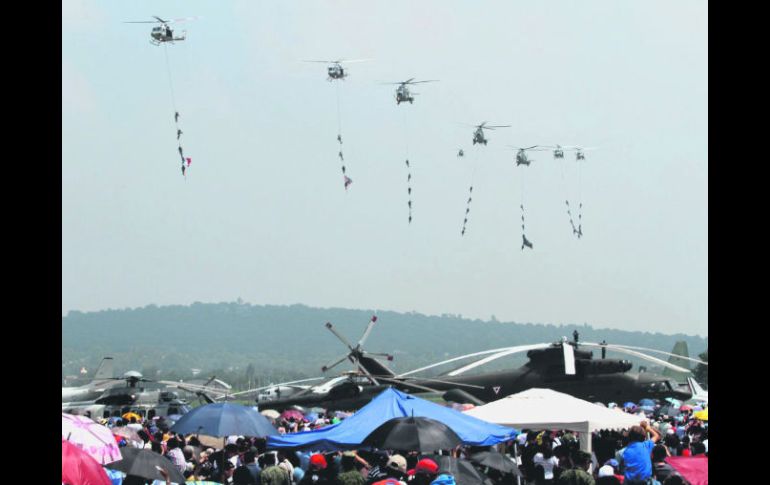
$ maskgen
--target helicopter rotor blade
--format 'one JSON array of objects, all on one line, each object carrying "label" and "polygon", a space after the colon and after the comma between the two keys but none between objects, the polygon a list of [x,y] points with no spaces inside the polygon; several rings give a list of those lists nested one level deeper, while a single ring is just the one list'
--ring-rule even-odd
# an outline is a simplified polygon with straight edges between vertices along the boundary
[{"label": "helicopter rotor blade", "polygon": [[369,58],[365,59],[361,59],[347,60],[342,60],[334,61],[335,64],[350,63],[365,62],[372,61],[375,59]]},{"label": "helicopter rotor blade", "polygon": [[470,359],[468,358],[484,355],[497,353],[511,349],[512,347],[506,347],[502,348],[494,349],[472,353],[459,356],[432,364],[400,374],[398,377],[403,377],[437,367],[454,362],[461,360]]},{"label": "helicopter rotor blade", "polygon": [[350,351],[355,351],[355,350],[351,343],[341,334],[336,330],[330,322],[325,323],[325,327],[329,330],[342,342],[347,346]]},{"label": "helicopter rotor blade", "polygon": [[398,380],[402,379],[407,380],[415,380],[429,382],[433,382],[437,383],[469,388],[476,389],[484,389],[484,386],[462,383],[444,380],[434,378],[412,377],[399,377],[391,379]]},{"label": "helicopter rotor blade", "polygon": [[141,24],[150,23],[155,24],[159,23],[163,23],[165,22],[151,21],[124,21],[121,23],[134,23]]},{"label": "helicopter rotor blade", "polygon": [[362,336],[358,342],[356,348],[360,349],[368,338],[377,320],[377,317],[373,315],[370,320]]},{"label": "helicopter rotor blade", "polygon": [[347,354],[345,355],[344,355],[340,358],[332,363],[323,366],[321,369],[322,372],[325,372],[335,367],[341,363],[348,359],[349,355]]},{"label": "helicopter rotor blade", "polygon": [[[606,344],[606,348],[621,348],[630,349],[648,352],[652,352],[689,361],[691,362],[708,366],[708,362],[703,361],[699,359],[675,354],[655,349],[640,347],[617,344]],[[589,343],[586,345],[597,346],[602,346],[602,344],[596,343]]]},{"label": "helicopter rotor blade", "polygon": [[576,375],[575,362],[574,349],[571,345],[567,343],[563,343],[562,346],[564,357],[565,375]]},{"label": "helicopter rotor blade", "polygon": [[510,348],[461,367],[448,373],[447,376],[453,377],[461,374],[492,361],[512,354],[530,350],[545,348],[549,347],[551,344],[544,343],[542,344],[537,344],[518,346]]},{"label": "helicopter rotor blade", "polygon": [[[607,345],[607,350],[631,355],[650,362],[655,363],[679,372],[690,373],[693,371],[669,363],[661,359],[633,350],[626,348]],[[586,344],[582,343],[579,345],[583,345],[601,347],[599,344]]]},{"label": "helicopter rotor blade", "polygon": [[384,378],[380,377],[381,381],[390,382],[398,384],[405,386],[414,387],[414,388],[429,392],[440,393],[441,391],[417,384],[409,383],[389,378]]},{"label": "helicopter rotor blade", "polygon": [[426,83],[433,82],[437,82],[440,80],[421,80],[423,81],[419,81],[407,82],[407,84],[413,84]]},{"label": "helicopter rotor blade", "polygon": [[315,378],[310,378],[286,382],[264,386],[247,390],[229,394],[229,396],[237,396],[244,395],[257,392],[266,389],[273,387],[281,386],[285,386],[294,387],[293,384],[327,379],[327,377],[313,377]]},{"label": "helicopter rotor blade", "polygon": [[166,21],[157,16],[154,16],[153,14],[153,18],[158,19],[156,20],[162,23],[169,23],[169,21]]}]

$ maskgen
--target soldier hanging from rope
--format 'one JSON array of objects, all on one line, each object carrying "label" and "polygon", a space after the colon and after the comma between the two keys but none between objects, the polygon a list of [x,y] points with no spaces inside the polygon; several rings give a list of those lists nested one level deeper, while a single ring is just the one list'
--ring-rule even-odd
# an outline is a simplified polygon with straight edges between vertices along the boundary
[{"label": "soldier hanging from rope", "polygon": [[[461,234],[463,237],[465,233],[468,220],[468,216],[470,209],[470,205],[472,201],[472,197],[469,196],[466,205],[465,219],[464,220],[462,229]],[[470,186],[469,190],[469,194],[472,194],[473,186]]]},{"label": "soldier hanging from rope", "polygon": [[521,210],[522,232],[522,243],[521,250],[523,251],[525,247],[527,247],[531,249],[533,249],[533,245],[527,238],[525,234],[525,225],[524,208],[522,203],[520,206]]}]

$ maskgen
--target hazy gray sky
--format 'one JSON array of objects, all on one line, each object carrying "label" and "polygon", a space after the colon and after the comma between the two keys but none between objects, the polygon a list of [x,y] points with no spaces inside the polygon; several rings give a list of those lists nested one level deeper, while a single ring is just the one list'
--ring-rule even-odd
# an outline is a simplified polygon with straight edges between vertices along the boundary
[{"label": "hazy gray sky", "polygon": [[[370,1],[230,1],[64,1],[62,23],[62,311],[244,299],[253,303],[376,308],[541,323],[582,323],[626,329],[707,335],[708,315],[708,87],[707,2],[698,1]],[[171,18],[197,15],[203,18],[176,27],[188,30],[188,41],[167,47],[186,155],[193,160],[186,182],[180,174],[164,48],[149,45],[150,24],[125,24],[121,21],[150,19],[151,14]],[[558,143],[600,147],[582,164],[583,239],[572,236],[563,200],[578,200],[578,170],[571,152],[561,163],[541,152],[530,167],[516,167],[506,146]],[[344,150],[352,187],[344,192],[338,158],[335,84],[326,81],[326,67],[299,59],[374,58],[372,62],[350,64],[350,77],[340,85]],[[378,84],[414,77],[441,81],[420,86],[415,104],[396,106],[392,87]],[[513,126],[488,133],[489,145],[472,149],[472,129],[458,124],[486,121]],[[407,226],[406,139],[413,175],[414,222]],[[523,188],[528,236],[535,250],[521,252],[520,209]],[[475,186],[467,234],[459,237],[471,177]],[[456,158],[460,146],[468,156]]]}]

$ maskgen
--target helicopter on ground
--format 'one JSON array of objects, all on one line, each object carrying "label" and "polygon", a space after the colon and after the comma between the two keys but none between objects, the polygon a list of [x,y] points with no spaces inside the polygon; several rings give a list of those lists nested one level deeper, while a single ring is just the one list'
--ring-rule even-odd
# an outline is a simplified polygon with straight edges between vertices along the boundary
[{"label": "helicopter on ground", "polygon": [[[92,400],[69,402],[62,402],[62,412],[70,414],[87,415],[95,419],[121,416],[129,412],[133,412],[145,418],[150,419],[156,416],[183,415],[191,410],[189,403],[184,399],[180,398],[177,392],[168,390],[168,387],[173,387],[193,393],[206,402],[215,402],[206,392],[209,389],[204,386],[188,385],[171,381],[153,381],[145,378],[137,371],[128,371],[121,377],[109,379],[117,381],[125,381],[126,386],[108,388],[99,396]],[[156,389],[147,389],[137,385],[144,382],[156,382],[167,387]],[[215,393],[219,389],[214,387]]]},{"label": "helicopter on ground", "polygon": [[177,22],[181,22],[194,19],[195,17],[168,20],[164,20],[157,16],[152,16],[157,20],[151,21],[128,21],[123,23],[157,23],[162,24],[152,28],[150,35],[150,42],[154,45],[161,45],[162,43],[182,41],[186,40],[186,31],[182,32],[181,36],[175,36],[174,32],[168,24]]},{"label": "helicopter on ground", "polygon": [[[563,338],[560,342],[514,346],[482,351],[456,357],[400,374],[395,373],[375,357],[393,358],[390,354],[378,354],[367,352],[362,347],[377,319],[373,316],[355,347],[329,323],[325,325],[350,351],[333,362],[322,367],[324,373],[348,359],[356,367],[355,371],[332,379],[321,385],[311,387],[284,398],[258,403],[280,411],[294,407],[323,407],[327,409],[351,410],[363,406],[386,387],[394,387],[405,392],[439,394],[446,400],[461,403],[483,404],[532,387],[546,387],[594,402],[616,402],[620,400],[637,400],[648,397],[663,399],[669,396],[686,401],[694,392],[691,385],[679,386],[675,380],[646,372],[638,373],[629,372],[633,364],[626,360],[600,358],[594,359],[592,349],[602,349],[602,353],[612,351],[629,355],[680,371],[685,369],[639,351],[655,352],[667,355],[674,355],[657,350],[602,343],[579,343],[576,331],[572,343]],[[466,376],[461,374],[497,359],[521,352],[527,352],[528,362],[520,368]],[[479,359],[434,378],[413,377],[413,374],[474,357]]]},{"label": "helicopter on ground", "polygon": [[487,145],[488,140],[484,136],[483,130],[493,130],[497,128],[508,127],[512,125],[486,125],[486,121],[478,125],[473,125],[476,129],[473,136],[473,144],[482,144]]},{"label": "helicopter on ground", "polygon": [[102,395],[106,389],[113,387],[118,384],[113,379],[113,357],[104,357],[100,363],[91,381],[79,386],[62,387],[62,402],[75,401],[82,401],[95,399]]},{"label": "helicopter on ground", "polygon": [[343,60],[341,59],[333,61],[317,60],[307,60],[303,62],[312,62],[317,63],[332,64],[327,68],[328,76],[327,81],[340,80],[344,80],[348,75],[342,65],[344,63],[364,62],[372,59]]},{"label": "helicopter on ground", "polygon": [[406,81],[391,83],[384,83],[382,84],[394,85],[398,85],[396,92],[395,98],[398,106],[402,102],[408,102],[412,104],[414,100],[414,95],[419,94],[410,92],[408,86],[416,84],[432,82],[436,82],[439,80],[434,80],[414,81],[415,78],[411,78]]},{"label": "helicopter on ground", "polygon": [[517,152],[515,160],[517,166],[522,165],[529,166],[533,160],[528,158],[526,152],[529,151],[542,151],[546,148],[539,147],[536,145],[529,147],[524,148],[522,147],[516,147],[508,145],[508,147],[515,149]]}]

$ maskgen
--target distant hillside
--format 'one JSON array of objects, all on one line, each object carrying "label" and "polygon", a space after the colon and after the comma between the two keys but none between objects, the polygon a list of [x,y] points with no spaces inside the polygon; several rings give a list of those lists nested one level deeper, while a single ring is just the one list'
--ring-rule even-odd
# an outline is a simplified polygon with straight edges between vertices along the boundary
[{"label": "distant hillside", "polygon": [[[74,311],[62,318],[62,338],[63,376],[76,374],[83,364],[92,371],[104,355],[114,356],[116,373],[131,369],[141,370],[148,377],[160,376],[181,378],[191,378],[191,369],[200,369],[203,376],[212,374],[245,385],[263,382],[320,375],[320,367],[342,354],[345,348],[322,324],[329,321],[352,342],[357,342],[372,314],[372,310],[363,310],[311,308],[303,305],[277,306],[235,302],[213,304],[195,303],[189,306],[147,306],[143,308],[99,311],[86,313]],[[676,341],[687,341],[689,355],[696,356],[707,348],[707,339],[695,336],[599,329],[586,325],[554,325],[472,320],[453,315],[429,316],[416,313],[381,312],[377,324],[365,346],[369,351],[394,353],[393,369],[404,371],[454,356],[481,350],[522,344],[555,341],[577,329],[583,341],[599,341],[653,348],[670,352]],[[522,356],[501,359],[487,369],[521,364],[526,357]],[[349,369],[350,365],[340,365],[335,371]]]}]

